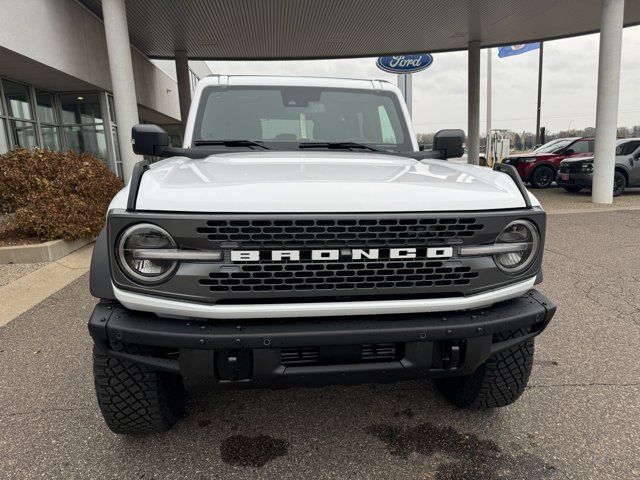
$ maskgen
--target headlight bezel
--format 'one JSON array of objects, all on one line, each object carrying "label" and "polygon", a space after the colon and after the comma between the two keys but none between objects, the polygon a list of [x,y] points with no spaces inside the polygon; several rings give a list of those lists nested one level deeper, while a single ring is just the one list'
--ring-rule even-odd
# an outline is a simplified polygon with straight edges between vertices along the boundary
[{"label": "headlight bezel", "polygon": [[[504,243],[513,243],[499,240],[512,226],[522,225],[527,229],[531,237],[531,247],[527,252],[525,260],[520,262],[514,266],[506,266],[501,262],[499,258],[513,253],[508,253],[494,254],[493,259],[498,269],[504,273],[511,276],[519,276],[528,271],[530,267],[534,264],[539,254],[541,246],[541,236],[537,225],[531,221],[526,219],[516,219],[507,224],[496,238],[495,243],[496,245]],[[512,242],[515,243],[522,243],[520,242]]]},{"label": "headlight bezel", "polygon": [[152,276],[140,273],[130,266],[125,257],[125,245],[126,241],[131,235],[140,230],[147,229],[154,230],[164,236],[169,242],[170,248],[176,248],[177,244],[171,235],[164,229],[152,223],[146,222],[141,222],[127,227],[118,237],[116,244],[116,260],[119,267],[123,274],[132,282],[144,285],[154,285],[167,281],[176,271],[180,262],[175,260],[170,262],[170,266],[161,274]]}]

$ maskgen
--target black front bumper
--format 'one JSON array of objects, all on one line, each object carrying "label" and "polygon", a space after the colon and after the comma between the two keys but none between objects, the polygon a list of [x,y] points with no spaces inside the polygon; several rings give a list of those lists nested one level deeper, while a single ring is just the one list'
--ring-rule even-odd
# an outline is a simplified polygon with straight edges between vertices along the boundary
[{"label": "black front bumper", "polygon": [[[540,293],[533,290],[523,296],[482,310],[433,314],[391,315],[302,319],[272,319],[237,321],[189,321],[157,317],[153,314],[128,310],[116,303],[102,302],[97,305],[89,321],[89,330],[98,349],[114,357],[181,375],[187,389],[263,386],[313,385],[391,381],[429,376],[452,376],[470,374],[493,353],[535,336],[544,330],[555,312],[556,306]],[[377,351],[376,345],[393,345],[393,356],[365,357],[359,353]],[[314,357],[295,363],[287,362],[283,353],[294,354],[297,350],[314,352]],[[135,344],[149,347],[150,355],[131,355],[121,348],[122,344]],[[495,335],[517,333],[516,337],[497,342]]]},{"label": "black front bumper", "polygon": [[[556,178],[556,183],[561,187],[578,187],[588,189],[592,188],[592,174],[588,173],[568,173],[559,173]],[[563,175],[568,175],[568,178],[562,178]]]}]

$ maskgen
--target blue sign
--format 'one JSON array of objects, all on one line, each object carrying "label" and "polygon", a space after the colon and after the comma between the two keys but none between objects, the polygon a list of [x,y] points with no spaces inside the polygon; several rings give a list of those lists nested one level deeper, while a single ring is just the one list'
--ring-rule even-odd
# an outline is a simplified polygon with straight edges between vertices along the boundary
[{"label": "blue sign", "polygon": [[432,55],[425,53],[423,54],[412,54],[404,55],[379,57],[376,63],[379,68],[387,72],[399,74],[420,72],[431,65],[433,61]]}]

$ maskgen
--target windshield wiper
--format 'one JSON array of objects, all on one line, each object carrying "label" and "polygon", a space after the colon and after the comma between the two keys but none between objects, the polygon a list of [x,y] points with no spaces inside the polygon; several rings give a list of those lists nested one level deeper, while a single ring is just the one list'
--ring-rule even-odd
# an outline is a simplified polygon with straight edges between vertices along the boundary
[{"label": "windshield wiper", "polygon": [[263,145],[262,142],[247,140],[194,140],[194,146],[212,146],[219,145],[231,147],[257,147],[261,148],[265,150],[270,150],[267,146]]},{"label": "windshield wiper", "polygon": [[381,150],[375,148],[367,145],[353,142],[306,142],[298,144],[300,149],[311,149],[318,148],[335,149],[346,150],[355,149],[359,149],[377,152],[380,152]]}]

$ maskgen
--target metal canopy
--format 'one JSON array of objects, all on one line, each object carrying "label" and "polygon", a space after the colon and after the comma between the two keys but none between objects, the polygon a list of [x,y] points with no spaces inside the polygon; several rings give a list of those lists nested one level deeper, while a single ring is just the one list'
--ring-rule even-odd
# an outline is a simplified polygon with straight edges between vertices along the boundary
[{"label": "metal canopy", "polygon": [[[470,41],[479,41],[482,47],[551,39],[595,32],[600,28],[601,0],[125,0],[131,42],[150,58],[174,58],[175,50],[186,50],[190,59],[210,60],[219,59],[294,59],[372,56],[397,53],[434,52],[466,49]],[[626,0],[625,25],[640,24],[640,0]],[[101,16],[101,0],[81,0],[89,8]]]}]

